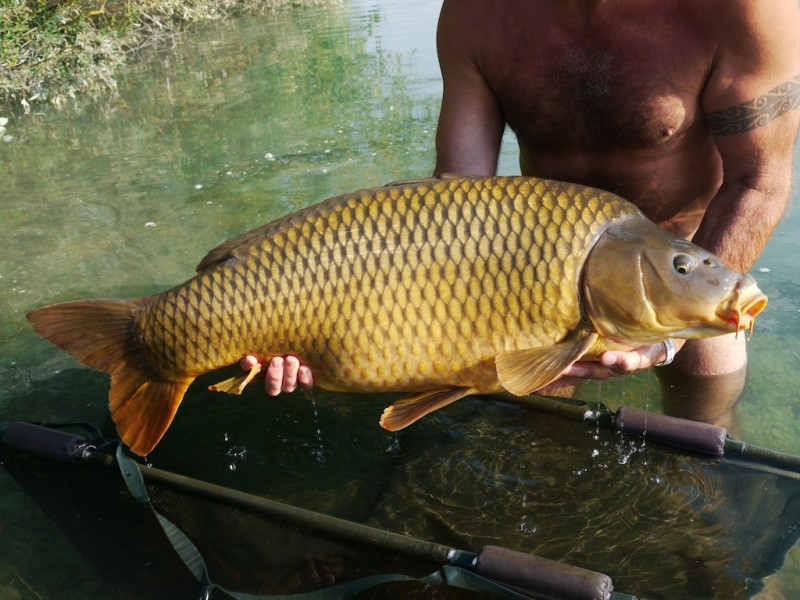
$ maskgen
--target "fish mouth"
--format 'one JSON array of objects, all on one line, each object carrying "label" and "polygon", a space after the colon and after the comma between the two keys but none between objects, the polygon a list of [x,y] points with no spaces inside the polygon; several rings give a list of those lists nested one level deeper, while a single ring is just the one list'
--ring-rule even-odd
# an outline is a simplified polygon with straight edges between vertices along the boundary
[{"label": "fish mouth", "polygon": [[738,282],[729,301],[717,310],[717,316],[725,322],[737,334],[745,330],[749,331],[748,338],[752,336],[755,319],[767,305],[767,296],[752,281],[748,282]]}]

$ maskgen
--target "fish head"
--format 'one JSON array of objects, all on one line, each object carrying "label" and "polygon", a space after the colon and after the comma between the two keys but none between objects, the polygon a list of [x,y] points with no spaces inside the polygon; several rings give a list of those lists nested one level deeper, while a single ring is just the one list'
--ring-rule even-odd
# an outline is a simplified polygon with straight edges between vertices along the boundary
[{"label": "fish head", "polygon": [[753,329],[754,318],[766,307],[767,298],[758,287],[752,276],[732,271],[715,255],[692,243],[672,235],[643,218],[635,218],[608,228],[598,239],[586,259],[582,274],[582,307],[599,333],[615,340],[635,346],[658,342],[666,338],[696,339]]}]

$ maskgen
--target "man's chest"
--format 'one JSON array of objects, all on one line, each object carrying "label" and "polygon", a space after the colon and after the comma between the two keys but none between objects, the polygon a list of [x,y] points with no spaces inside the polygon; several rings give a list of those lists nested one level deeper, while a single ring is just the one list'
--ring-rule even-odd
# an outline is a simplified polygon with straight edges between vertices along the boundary
[{"label": "man's chest", "polygon": [[675,39],[670,46],[662,40],[649,40],[645,30],[613,36],[571,39],[563,36],[555,37],[528,38],[526,45],[515,45],[516,61],[496,55],[491,58],[498,67],[483,70],[502,107],[507,121],[525,145],[534,150],[575,148],[590,152],[607,148],[645,148],[661,146],[676,139],[702,117],[700,105],[703,86],[710,67],[705,49],[689,39]]}]

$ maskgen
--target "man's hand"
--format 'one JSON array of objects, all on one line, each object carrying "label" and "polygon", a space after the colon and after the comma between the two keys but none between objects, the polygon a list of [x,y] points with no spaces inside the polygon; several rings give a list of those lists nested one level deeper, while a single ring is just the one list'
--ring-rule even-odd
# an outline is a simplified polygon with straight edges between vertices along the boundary
[{"label": "man's hand", "polygon": [[[659,343],[634,349],[629,351],[612,350],[603,353],[598,361],[578,361],[565,370],[559,379],[539,390],[545,392],[556,388],[576,385],[588,379],[606,380],[617,376],[631,374],[655,366],[663,364],[667,358],[667,351],[663,343]],[[682,345],[682,341],[676,341],[676,349]]]},{"label": "man's hand", "polygon": [[[267,367],[265,374],[265,388],[267,395],[276,396],[282,392],[293,392],[298,388],[307,389],[313,387],[314,381],[310,367],[303,365],[297,357],[292,355],[283,356],[277,356],[272,359]],[[249,371],[260,362],[254,355],[247,355],[240,362],[240,366],[245,370]]]}]

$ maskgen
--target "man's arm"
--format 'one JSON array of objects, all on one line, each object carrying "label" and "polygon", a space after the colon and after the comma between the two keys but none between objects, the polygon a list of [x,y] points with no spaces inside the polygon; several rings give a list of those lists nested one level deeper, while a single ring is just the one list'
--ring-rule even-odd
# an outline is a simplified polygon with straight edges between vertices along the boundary
[{"label": "man's arm", "polygon": [[436,137],[437,162],[434,174],[453,173],[468,175],[495,175],[505,121],[500,104],[480,71],[478,53],[479,36],[474,35],[475,23],[480,23],[482,18],[492,18],[479,13],[487,11],[485,4],[457,0],[443,2],[437,32],[437,47],[443,82],[443,96]]},{"label": "man's arm", "polygon": [[716,254],[730,267],[743,271],[749,270],[763,250],[786,209],[790,195],[795,141],[800,120],[800,10],[796,0],[766,3],[752,2],[736,3],[720,23],[720,46],[702,100],[723,165],[723,182],[707,211],[692,241]]},{"label": "man's arm", "polygon": [[[766,3],[724,1],[717,36],[720,41],[708,82],[701,99],[723,165],[723,182],[710,204],[692,241],[719,256],[725,264],[738,271],[749,271],[763,250],[784,213],[790,197],[795,141],[800,120],[800,13],[797,0],[784,0]],[[578,362],[567,370],[560,384],[580,381],[574,377],[604,379],[612,376],[632,373],[663,361],[666,353],[660,344],[626,352],[616,351],[604,353],[599,363]],[[675,340],[679,352],[685,343],[694,346],[691,352],[677,360],[697,361],[702,352],[697,346],[707,344],[709,340],[691,341]]]}]

